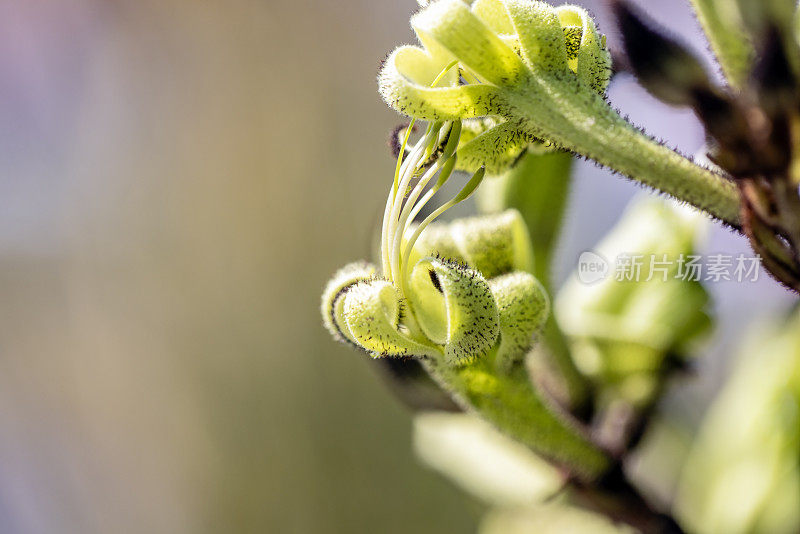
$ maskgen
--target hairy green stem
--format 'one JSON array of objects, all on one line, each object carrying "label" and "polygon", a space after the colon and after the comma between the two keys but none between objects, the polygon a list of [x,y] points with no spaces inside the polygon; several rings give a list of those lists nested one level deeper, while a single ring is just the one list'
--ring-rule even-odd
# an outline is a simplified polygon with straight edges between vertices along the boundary
[{"label": "hairy green stem", "polygon": [[532,75],[527,84],[510,92],[507,97],[512,108],[510,115],[523,116],[533,135],[550,140],[559,146],[589,158],[636,181],[688,203],[733,227],[739,227],[739,197],[736,187],[730,180],[698,165],[648,136],[623,119],[597,95],[573,87],[569,80],[550,80],[548,74]]},{"label": "hairy green stem", "polygon": [[498,371],[492,358],[486,357],[468,365],[458,366],[448,365],[443,358],[425,358],[422,363],[439,384],[452,393],[457,402],[465,409],[475,411],[501,431],[526,445],[539,455],[565,467],[576,478],[588,482],[596,479],[609,470],[612,465],[610,457],[589,439],[577,423],[553,412],[553,407],[547,405],[531,383],[523,365],[517,365],[508,372]]}]

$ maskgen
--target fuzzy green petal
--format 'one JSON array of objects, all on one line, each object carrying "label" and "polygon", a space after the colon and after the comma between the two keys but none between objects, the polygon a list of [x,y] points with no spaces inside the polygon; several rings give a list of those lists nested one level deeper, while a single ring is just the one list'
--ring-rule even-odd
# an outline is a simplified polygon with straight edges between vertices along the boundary
[{"label": "fuzzy green petal", "polygon": [[562,26],[552,6],[539,2],[534,2],[519,0],[505,1],[505,6],[519,38],[522,54],[527,64],[534,69],[543,69],[549,71],[563,71],[567,69],[567,54]]},{"label": "fuzzy green petal", "polygon": [[380,93],[391,107],[407,115],[431,121],[448,120],[485,116],[496,112],[496,108],[493,104],[500,96],[498,89],[488,85],[477,85],[438,87],[431,88],[430,84],[435,76],[429,75],[436,67],[441,71],[447,63],[434,64],[433,59],[420,48],[411,46],[402,46],[395,50],[387,59],[379,77]]},{"label": "fuzzy green petal", "polygon": [[428,35],[442,45],[468,69],[485,81],[500,87],[514,85],[526,75],[526,69],[518,55],[510,48],[473,13],[468,5],[461,0],[439,0],[413,17],[411,23],[417,33]]},{"label": "fuzzy green petal", "polygon": [[458,247],[471,265],[489,279],[512,271],[532,271],[534,264],[533,253],[527,228],[519,212],[515,210],[507,210],[499,214],[460,219],[451,223],[451,232]]},{"label": "fuzzy green petal", "polygon": [[532,143],[537,142],[536,138],[527,133],[518,123],[506,121],[492,127],[473,137],[460,145],[457,152],[458,157],[457,169],[469,172],[474,172],[482,166],[486,168],[487,173],[498,174],[512,165],[528,147]]},{"label": "fuzzy green petal", "polygon": [[436,349],[431,346],[415,341],[408,335],[399,330],[401,303],[396,290],[389,282],[382,280],[374,280],[358,283],[351,288],[344,297],[343,315],[350,333],[357,343],[374,357],[422,356],[436,354]]},{"label": "fuzzy green petal", "polygon": [[421,328],[431,340],[444,345],[445,359],[451,365],[467,363],[486,354],[495,343],[499,332],[498,311],[491,291],[482,274],[459,263],[433,258],[425,258],[416,264],[411,273],[409,299],[412,310]]},{"label": "fuzzy green petal", "polygon": [[543,286],[529,273],[515,272],[492,279],[489,284],[498,306],[500,329],[500,342],[497,352],[496,360],[499,367],[507,369],[514,363],[521,361],[532,345],[534,334],[542,328],[549,314],[549,300]]},{"label": "fuzzy green petal", "polygon": [[507,210],[500,213],[459,219],[449,224],[432,224],[423,231],[414,247],[414,260],[427,256],[437,256],[459,262],[464,262],[481,273],[486,279],[514,271],[532,272],[534,265],[534,258],[528,230],[520,214],[515,210]]},{"label": "fuzzy green petal", "polygon": [[414,246],[410,262],[413,264],[427,256],[434,256],[459,262],[467,263],[467,259],[464,254],[458,247],[452,236],[451,228],[450,224],[444,223],[435,223],[429,225],[422,233],[417,240]]},{"label": "fuzzy green petal", "polygon": [[374,265],[362,261],[358,261],[347,265],[336,272],[323,291],[321,302],[321,310],[324,326],[337,341],[357,343],[350,333],[343,316],[344,297],[351,287],[359,282],[374,279],[377,271]]},{"label": "fuzzy green petal", "polygon": [[[593,20],[585,10],[576,6],[561,6],[554,10],[565,29],[566,41],[568,52],[573,50],[577,53],[574,60],[570,58],[571,67],[581,81],[592,88],[599,94],[604,94],[610,80],[610,55],[605,46],[605,39],[599,35]],[[572,32],[568,32],[572,28],[576,29]]]}]

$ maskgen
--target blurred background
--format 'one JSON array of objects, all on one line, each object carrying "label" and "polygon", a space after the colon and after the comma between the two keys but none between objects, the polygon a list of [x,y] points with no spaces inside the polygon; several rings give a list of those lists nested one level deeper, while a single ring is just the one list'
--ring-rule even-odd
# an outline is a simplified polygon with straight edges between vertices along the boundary
[{"label": "blurred background", "polygon": [[[362,355],[333,342],[321,326],[317,299],[329,275],[346,262],[366,256],[394,164],[385,143],[399,117],[380,101],[374,81],[380,59],[397,44],[414,41],[407,19],[417,6],[413,1],[232,0],[227,2],[63,0],[0,2],[0,533],[202,532],[471,532],[482,509],[443,479],[416,463],[410,448],[410,414],[395,400]],[[721,320],[712,355],[701,362],[698,377],[672,397],[689,422],[698,419],[725,370],[733,334],[759,314],[784,311],[792,300],[770,280],[748,285],[718,284],[711,288]],[[589,164],[580,163],[557,275],[565,279],[578,257],[603,235],[638,188]],[[609,98],[636,122],[690,154],[702,146],[703,136],[691,113],[664,108],[623,75],[613,82]],[[696,24],[683,0],[641,4],[709,59]],[[745,241],[723,230],[712,231],[709,251],[746,252]],[[593,9],[613,45],[617,40],[602,3],[580,2]]]}]

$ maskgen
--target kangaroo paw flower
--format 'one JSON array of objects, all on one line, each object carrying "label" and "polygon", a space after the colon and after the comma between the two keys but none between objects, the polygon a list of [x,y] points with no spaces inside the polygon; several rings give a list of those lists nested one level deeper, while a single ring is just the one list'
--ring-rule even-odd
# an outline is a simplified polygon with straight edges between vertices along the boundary
[{"label": "kangaroo paw flower", "polygon": [[[736,188],[729,180],[665,147],[623,119],[606,101],[604,96],[610,77],[610,58],[604,39],[585,10],[574,6],[553,7],[543,2],[528,0],[476,0],[471,6],[461,0],[440,0],[430,3],[410,20],[422,47],[402,46],[389,55],[379,76],[379,89],[385,101],[402,114],[430,121],[465,121],[465,130],[476,132],[459,146],[460,168],[473,171],[479,162],[493,174],[506,167],[531,143],[568,150],[596,161],[638,181],[687,202],[733,226],[739,226],[739,203]],[[446,65],[454,65],[445,76],[436,76]]]},{"label": "kangaroo paw flower", "polygon": [[[418,358],[436,382],[466,408],[474,410],[545,458],[568,467],[578,478],[595,479],[608,469],[611,461],[573,422],[551,411],[530,382],[524,366],[519,365],[548,316],[550,303],[543,287],[531,274],[534,259],[527,228],[519,213],[513,210],[490,216],[458,220],[446,225],[432,223],[447,209],[469,197],[484,179],[484,167],[478,169],[455,197],[439,206],[418,224],[413,220],[451,178],[458,158],[457,149],[463,129],[460,121],[433,121],[410,150],[406,147],[413,124],[407,129],[386,204],[382,225],[380,269],[365,262],[352,263],[336,273],[323,292],[322,305],[323,322],[335,339],[351,343],[376,358]],[[448,75],[448,65],[428,83],[434,86]],[[491,74],[487,65],[481,76]]]}]

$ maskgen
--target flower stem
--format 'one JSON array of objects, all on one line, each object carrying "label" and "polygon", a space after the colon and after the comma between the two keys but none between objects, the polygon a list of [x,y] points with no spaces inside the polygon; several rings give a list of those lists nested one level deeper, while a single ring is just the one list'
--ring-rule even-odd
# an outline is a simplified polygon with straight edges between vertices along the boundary
[{"label": "flower stem", "polygon": [[524,444],[545,458],[565,467],[574,477],[588,483],[603,475],[613,465],[610,456],[589,440],[585,431],[575,422],[555,412],[555,408],[546,403],[531,383],[524,365],[518,365],[507,372],[498,371],[491,357],[484,357],[468,365],[458,366],[448,365],[443,358],[427,358],[422,361],[427,370],[442,387],[448,390],[462,407],[475,411],[501,431]]},{"label": "flower stem", "polygon": [[576,85],[580,82],[566,78],[554,80],[548,78],[553,74],[533,74],[527,83],[509,94],[510,118],[522,117],[531,133],[538,137],[550,140],[561,147],[591,159],[640,183],[688,203],[730,226],[739,228],[739,198],[736,187],[730,180],[695,163],[648,136],[621,117],[599,96]]},{"label": "flower stem", "polygon": [[683,528],[670,516],[653,510],[640,493],[626,478],[621,468],[617,467],[611,471],[594,485],[588,486],[576,481],[570,484],[572,498],[580,505],[609,517],[616,522],[623,523],[635,528],[638,532],[658,534],[683,534]]}]

